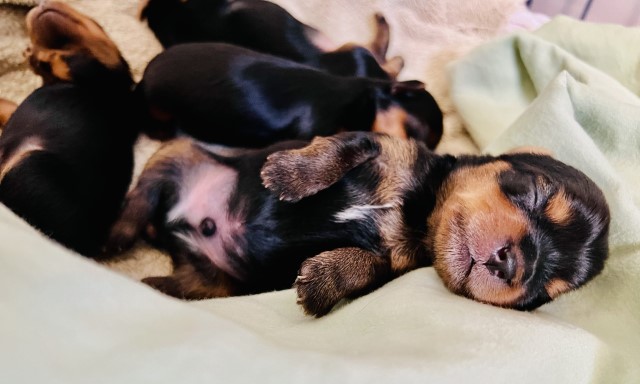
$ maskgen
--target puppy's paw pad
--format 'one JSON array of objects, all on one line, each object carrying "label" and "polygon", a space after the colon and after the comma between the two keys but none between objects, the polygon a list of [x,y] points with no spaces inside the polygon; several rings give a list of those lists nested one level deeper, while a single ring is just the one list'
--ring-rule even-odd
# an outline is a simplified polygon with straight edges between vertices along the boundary
[{"label": "puppy's paw pad", "polygon": [[296,202],[305,197],[312,196],[324,187],[318,184],[313,177],[313,171],[309,167],[309,163],[304,156],[294,151],[283,151],[270,154],[261,171],[261,178],[264,186],[279,197],[282,201]]},{"label": "puppy's paw pad", "polygon": [[297,294],[297,303],[302,306],[306,314],[320,317],[325,315],[343,298],[340,294],[337,288],[337,275],[334,270],[333,266],[322,261],[311,258],[306,260],[302,265],[299,275],[294,284]]}]

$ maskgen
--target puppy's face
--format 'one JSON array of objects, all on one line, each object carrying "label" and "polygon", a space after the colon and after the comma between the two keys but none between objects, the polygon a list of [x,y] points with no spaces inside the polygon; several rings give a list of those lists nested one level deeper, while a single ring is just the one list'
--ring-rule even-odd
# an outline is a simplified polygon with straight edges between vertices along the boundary
[{"label": "puppy's face", "polygon": [[430,236],[434,252],[434,266],[448,288],[454,292],[482,302],[515,309],[532,310],[565,292],[583,285],[602,270],[608,252],[607,239],[610,218],[606,201],[597,186],[582,173],[547,156],[528,154],[503,155],[487,163],[464,165],[452,173],[445,185],[429,222]]},{"label": "puppy's face", "polygon": [[34,8],[27,14],[26,21],[28,33],[31,41],[31,46],[27,52],[31,66],[37,74],[43,77],[45,83],[56,81],[72,81],[78,73],[96,66],[103,67],[111,71],[119,71],[128,75],[129,69],[117,47],[104,31],[95,21],[64,3],[48,1]]},{"label": "puppy's face", "polygon": [[374,132],[386,133],[396,137],[405,138],[411,138],[426,144],[428,148],[433,149],[438,145],[443,133],[443,115],[437,103],[431,94],[424,88],[424,84],[418,81],[394,82],[390,89],[390,105],[379,108],[373,128]]}]

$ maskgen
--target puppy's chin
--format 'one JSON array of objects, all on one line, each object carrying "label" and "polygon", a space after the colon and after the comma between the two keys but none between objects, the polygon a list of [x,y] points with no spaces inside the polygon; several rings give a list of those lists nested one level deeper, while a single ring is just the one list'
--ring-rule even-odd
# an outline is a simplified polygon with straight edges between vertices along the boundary
[{"label": "puppy's chin", "polygon": [[[434,235],[434,267],[448,289],[457,294],[482,302],[503,307],[515,307],[526,293],[523,285],[524,269],[524,256],[518,244],[523,235],[522,224],[508,214],[502,214],[498,211],[492,214],[461,209],[456,209],[451,213],[445,211]],[[487,266],[496,253],[505,248],[509,249],[514,258],[514,275],[507,278],[499,276],[495,271]]]},{"label": "puppy's chin", "polygon": [[108,68],[114,69],[121,67],[124,61],[117,47],[100,26],[94,20],[63,3],[52,1],[37,6],[27,14],[26,21],[28,33],[32,44],[31,53],[39,60],[57,55],[71,56],[77,54],[84,54],[94,58]]}]

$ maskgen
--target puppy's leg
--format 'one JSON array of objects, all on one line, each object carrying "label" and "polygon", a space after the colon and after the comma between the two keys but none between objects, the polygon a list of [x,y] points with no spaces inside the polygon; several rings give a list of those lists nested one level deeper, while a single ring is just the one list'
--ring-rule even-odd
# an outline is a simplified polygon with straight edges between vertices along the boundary
[{"label": "puppy's leg", "polygon": [[110,236],[104,251],[109,254],[122,252],[132,247],[145,229],[148,236],[153,237],[155,231],[152,225],[152,221],[158,210],[160,204],[173,205],[178,198],[179,188],[184,169],[207,159],[207,156],[197,149],[189,139],[176,139],[165,144],[148,160],[142,173],[139,177],[136,185],[128,194],[119,218],[112,228]]},{"label": "puppy's leg", "polygon": [[375,14],[376,33],[373,40],[371,41],[369,49],[374,55],[377,59],[383,62],[385,59],[389,45],[390,39],[390,30],[389,25],[384,16],[380,12]]},{"label": "puppy's leg", "polygon": [[302,265],[297,279],[294,285],[297,291],[298,302],[307,314],[319,317],[328,313],[334,305],[344,298],[357,297],[367,293],[389,281],[390,271],[389,259],[358,248],[340,248],[335,250],[322,253],[305,261]]},{"label": "puppy's leg", "polygon": [[404,61],[402,57],[398,56],[392,58],[388,60],[386,57],[390,40],[390,29],[385,17],[379,13],[375,13],[376,31],[376,35],[369,45],[369,49],[381,66],[385,72],[387,72],[392,79],[396,78],[404,66]]},{"label": "puppy's leg", "polygon": [[116,254],[121,253],[131,248],[138,239],[147,225],[149,224],[158,203],[162,188],[161,182],[157,180],[141,178],[137,185],[127,196],[124,207],[118,220],[111,229],[110,234],[103,251],[106,254]]},{"label": "puppy's leg", "polygon": [[172,275],[160,277],[149,277],[142,280],[142,282],[170,296],[187,300],[198,300],[219,297],[227,297],[237,294],[236,286],[230,277],[220,271],[211,277],[205,277],[200,273],[190,264],[183,264],[175,268]]},{"label": "puppy's leg", "polygon": [[0,129],[4,127],[14,112],[17,108],[17,104],[8,100],[4,99],[0,99]]},{"label": "puppy's leg", "polygon": [[269,155],[261,171],[261,176],[264,186],[279,196],[281,200],[295,202],[312,195],[332,185],[338,181],[350,170],[377,156],[380,151],[380,146],[376,136],[361,132],[347,132],[328,137],[317,137],[307,146],[300,149],[288,150],[276,152]]}]

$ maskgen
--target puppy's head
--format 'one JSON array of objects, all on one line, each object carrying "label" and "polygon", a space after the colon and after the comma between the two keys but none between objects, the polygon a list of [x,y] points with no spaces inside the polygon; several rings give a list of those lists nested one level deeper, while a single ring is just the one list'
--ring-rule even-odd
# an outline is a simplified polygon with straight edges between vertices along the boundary
[{"label": "puppy's head", "polygon": [[132,81],[128,65],[113,42],[99,25],[95,21],[64,3],[52,1],[43,2],[28,13],[26,19],[27,29],[31,42],[31,46],[27,51],[29,61],[34,71],[43,78],[45,83],[49,83],[61,81],[70,82],[81,82],[87,79],[112,82],[117,79],[130,84]]},{"label": "puppy's head", "polygon": [[548,156],[530,153],[526,154],[509,154],[485,160],[461,159],[461,166],[452,172],[439,195],[435,210],[429,221],[430,232],[429,238],[434,251],[434,266],[448,288],[454,292],[485,303],[522,310],[532,310],[566,292],[580,287],[602,271],[608,252],[608,232],[610,216],[607,204],[601,190],[581,172]]},{"label": "puppy's head", "polygon": [[207,35],[209,29],[219,27],[210,17],[218,12],[220,7],[228,2],[223,0],[141,0],[139,7],[139,16],[142,21],[146,19],[150,28],[164,47],[168,47],[180,43],[200,41]]},{"label": "puppy's head", "polygon": [[437,103],[431,94],[424,88],[424,84],[418,81],[395,82],[377,94],[377,112],[373,128],[373,132],[386,133],[396,137],[411,138],[424,143],[431,149],[435,148],[441,139],[443,131],[443,115]]}]

